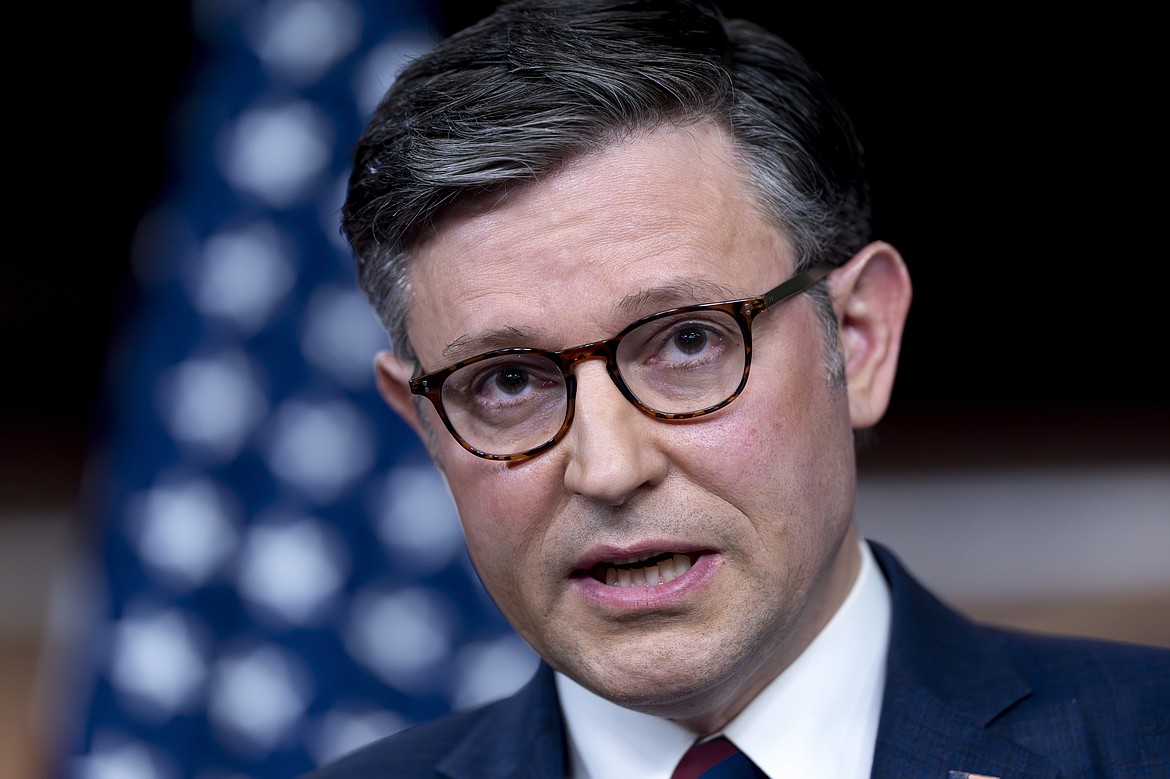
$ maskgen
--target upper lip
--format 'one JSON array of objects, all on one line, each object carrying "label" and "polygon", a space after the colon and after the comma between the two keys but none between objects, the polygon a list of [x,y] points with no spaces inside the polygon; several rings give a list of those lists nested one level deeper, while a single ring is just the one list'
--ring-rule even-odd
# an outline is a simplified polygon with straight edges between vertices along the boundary
[{"label": "upper lip", "polygon": [[574,571],[587,571],[599,564],[620,564],[636,562],[659,555],[674,553],[688,554],[711,551],[710,547],[699,544],[679,541],[652,541],[626,546],[599,545],[591,548],[580,557],[574,567]]}]

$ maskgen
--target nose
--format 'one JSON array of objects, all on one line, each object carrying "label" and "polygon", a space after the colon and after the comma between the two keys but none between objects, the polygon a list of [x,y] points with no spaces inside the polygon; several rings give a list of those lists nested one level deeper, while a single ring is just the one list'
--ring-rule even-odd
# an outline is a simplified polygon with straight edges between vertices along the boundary
[{"label": "nose", "polygon": [[653,486],[665,478],[668,462],[658,439],[668,426],[657,422],[639,411],[623,396],[606,371],[603,360],[587,360],[576,368],[577,386],[573,424],[560,444],[564,449],[566,459],[564,479],[568,490],[601,505],[616,506],[623,504],[641,488]]}]

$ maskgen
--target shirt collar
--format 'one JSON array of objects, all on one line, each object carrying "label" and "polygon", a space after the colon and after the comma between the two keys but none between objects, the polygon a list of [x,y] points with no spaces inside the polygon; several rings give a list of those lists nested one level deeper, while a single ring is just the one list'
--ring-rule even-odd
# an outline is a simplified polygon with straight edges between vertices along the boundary
[{"label": "shirt collar", "polygon": [[[890,623],[890,600],[887,587],[867,544],[862,541],[860,571],[843,604],[803,653],[761,692],[723,731],[772,779],[810,776],[869,777],[883,690]],[[673,721],[625,709],[591,692],[559,672],[555,678],[568,734],[573,779],[602,779],[629,774],[644,779],[669,779],[675,765],[695,739],[695,734]]]}]

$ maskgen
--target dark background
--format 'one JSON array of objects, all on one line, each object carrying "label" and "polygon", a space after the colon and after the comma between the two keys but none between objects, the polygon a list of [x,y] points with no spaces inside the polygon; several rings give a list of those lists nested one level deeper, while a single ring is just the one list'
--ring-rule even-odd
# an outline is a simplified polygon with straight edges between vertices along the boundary
[{"label": "dark background", "polygon": [[[726,14],[753,18],[779,32],[812,60],[852,113],[870,156],[878,236],[897,245],[909,264],[916,289],[893,406],[877,437],[899,445],[879,447],[872,463],[946,464],[1034,459],[1165,459],[1170,432],[1170,397],[1163,374],[1167,337],[1165,248],[1162,244],[1164,129],[1155,101],[1162,94],[1145,31],[1156,29],[1152,19],[1097,16],[1034,18],[950,10],[948,17],[862,14],[826,3],[766,15],[731,1]],[[191,34],[186,3],[148,4],[121,18],[95,6],[67,19],[33,19],[39,59],[10,81],[11,177],[8,255],[0,264],[0,345],[5,377],[0,384],[0,489],[12,498],[75,487],[94,427],[110,338],[133,300],[129,256],[135,222],[165,185],[170,145],[169,111],[200,51]],[[440,3],[442,34],[480,17],[492,3]]]}]

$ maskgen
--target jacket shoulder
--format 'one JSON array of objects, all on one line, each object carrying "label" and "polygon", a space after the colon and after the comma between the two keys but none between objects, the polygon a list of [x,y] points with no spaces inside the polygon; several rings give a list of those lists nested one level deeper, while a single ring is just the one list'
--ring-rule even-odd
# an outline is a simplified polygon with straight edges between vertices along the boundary
[{"label": "jacket shoulder", "polygon": [[905,767],[914,760],[923,770],[960,757],[995,768],[976,772],[993,775],[1124,777],[1128,779],[1170,777],[1170,649],[1096,639],[1045,635],[976,624],[939,601],[912,578],[888,549],[871,545],[886,576],[894,606],[886,683],[874,777],[915,775]]},{"label": "jacket shoulder", "polygon": [[335,762],[306,775],[301,779],[367,779],[371,777],[394,777],[398,779],[430,779],[460,775],[551,777],[564,776],[565,756],[563,727],[551,668],[541,663],[531,680],[512,696],[409,728],[365,746]]},{"label": "jacket shoulder", "polygon": [[464,736],[482,722],[492,720],[494,711],[502,706],[502,702],[498,701],[472,710],[456,713],[428,722],[410,727],[364,746],[332,763],[306,775],[301,779],[367,779],[374,776],[400,777],[404,779],[431,779],[442,776],[435,767],[460,741]]},{"label": "jacket shoulder", "polygon": [[1102,640],[1044,636],[996,631],[1004,654],[1031,686],[1030,693],[1002,715],[1000,726],[1024,745],[1059,744],[1069,757],[1076,755],[1081,765],[1127,766],[1132,776],[1170,776],[1170,649]]}]

